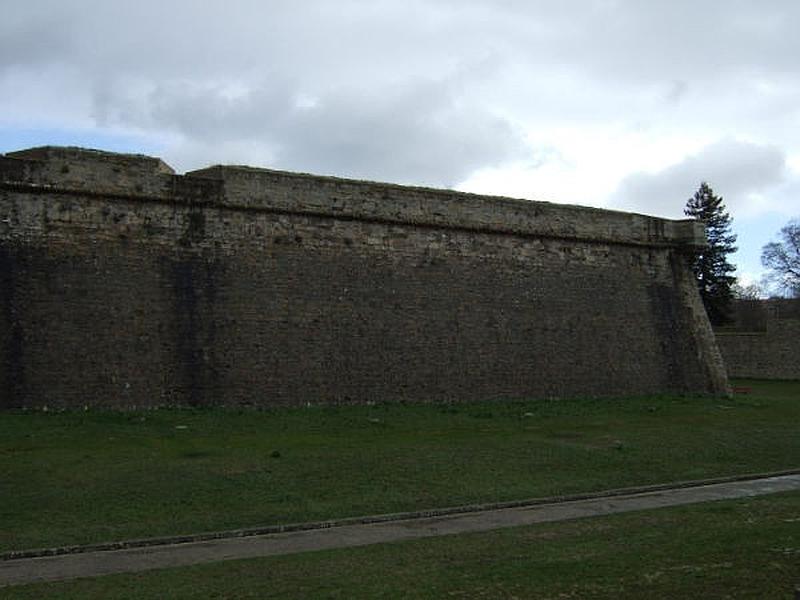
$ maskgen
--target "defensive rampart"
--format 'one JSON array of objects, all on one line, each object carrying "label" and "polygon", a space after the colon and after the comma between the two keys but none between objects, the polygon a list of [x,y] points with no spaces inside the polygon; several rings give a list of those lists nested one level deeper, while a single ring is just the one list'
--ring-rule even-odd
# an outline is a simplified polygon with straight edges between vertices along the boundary
[{"label": "defensive rampart", "polygon": [[335,402],[424,401],[623,395],[682,392],[725,393],[728,380],[687,265],[685,254],[704,242],[702,227],[691,221],[672,221],[619,212],[239,167],[214,167],[177,176],[159,159],[69,148],[45,147],[0,155],[0,406],[130,406],[233,404],[276,405]]},{"label": "defensive rampart", "polygon": [[730,377],[747,378],[800,380],[800,299],[772,299],[768,300],[739,300],[734,305],[734,322],[731,326],[719,328],[715,333],[718,345]]}]

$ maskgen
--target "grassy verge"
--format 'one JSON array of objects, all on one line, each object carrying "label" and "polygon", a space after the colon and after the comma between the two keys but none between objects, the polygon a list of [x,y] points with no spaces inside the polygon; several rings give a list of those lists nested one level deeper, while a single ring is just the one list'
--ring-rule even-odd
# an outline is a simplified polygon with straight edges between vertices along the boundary
[{"label": "grassy verge", "polygon": [[342,550],[230,562],[61,583],[4,589],[8,599],[59,598],[67,599],[228,598],[630,598],[791,598],[796,584],[800,584],[800,492],[760,498],[721,502],[559,523]]},{"label": "grassy verge", "polygon": [[455,405],[384,405],[263,411],[207,410],[162,410],[137,413],[85,412],[0,414],[0,551],[312,520],[591,491],[627,486],[800,467],[800,383],[737,381],[736,386],[753,388],[751,393],[730,399],[682,398],[510,402]]}]

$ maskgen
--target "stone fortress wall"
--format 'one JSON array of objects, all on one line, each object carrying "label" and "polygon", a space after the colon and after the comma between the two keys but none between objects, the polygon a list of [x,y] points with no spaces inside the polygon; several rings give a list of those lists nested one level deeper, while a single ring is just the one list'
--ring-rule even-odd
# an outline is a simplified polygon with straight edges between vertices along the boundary
[{"label": "stone fortress wall", "polygon": [[718,328],[715,332],[718,345],[725,362],[730,377],[745,378],[800,380],[800,299],[772,299],[768,300],[742,300],[734,302],[734,324]]},{"label": "stone fortress wall", "polygon": [[704,241],[702,226],[692,221],[671,221],[628,213],[233,166],[216,166],[178,176],[159,159],[73,148],[43,147],[0,155],[0,407],[146,407],[162,405],[299,405],[317,403],[591,397],[662,393],[726,393],[725,371],[685,257]]}]

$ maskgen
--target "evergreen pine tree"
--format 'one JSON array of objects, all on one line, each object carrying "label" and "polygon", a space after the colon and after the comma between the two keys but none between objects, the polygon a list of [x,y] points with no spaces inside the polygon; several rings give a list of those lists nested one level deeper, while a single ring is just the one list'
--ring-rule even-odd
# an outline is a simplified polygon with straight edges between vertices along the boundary
[{"label": "evergreen pine tree", "polygon": [[727,212],[721,197],[717,197],[707,183],[703,182],[693,197],[688,200],[684,211],[686,215],[699,220],[705,225],[708,246],[694,256],[692,266],[697,282],[700,295],[712,325],[721,325],[731,321],[731,300],[733,295],[732,286],[737,280],[732,274],[736,267],[728,262],[727,256],[736,251],[735,243],[736,235],[731,232],[731,217]]}]

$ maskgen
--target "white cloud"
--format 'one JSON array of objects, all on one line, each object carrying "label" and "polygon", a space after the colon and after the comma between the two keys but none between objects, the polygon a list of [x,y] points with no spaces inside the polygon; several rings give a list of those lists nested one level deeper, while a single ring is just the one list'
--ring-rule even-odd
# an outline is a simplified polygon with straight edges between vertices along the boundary
[{"label": "white cloud", "polygon": [[702,182],[707,182],[717,194],[723,196],[729,211],[745,217],[771,210],[777,210],[780,206],[776,198],[770,196],[769,192],[775,190],[788,176],[785,153],[779,148],[728,139],[713,144],[673,165],[654,173],[638,172],[627,176],[612,197],[611,205],[627,210],[676,218],[680,217],[686,202]]}]

